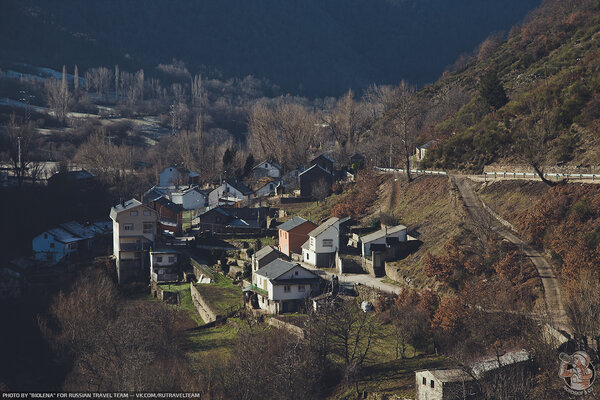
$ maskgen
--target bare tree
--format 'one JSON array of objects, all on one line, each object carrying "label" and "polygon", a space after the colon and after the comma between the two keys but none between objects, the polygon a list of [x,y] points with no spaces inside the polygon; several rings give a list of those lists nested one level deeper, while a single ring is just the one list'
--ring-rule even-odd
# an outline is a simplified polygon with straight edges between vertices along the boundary
[{"label": "bare tree", "polygon": [[257,103],[251,111],[248,122],[250,151],[260,158],[272,157],[281,163],[287,168],[294,168],[305,163],[311,155],[311,148],[319,139],[319,129],[315,115],[309,112],[301,105],[288,102],[285,98],[278,98],[271,107],[263,102]]},{"label": "bare tree", "polygon": [[17,122],[15,114],[12,114],[9,121],[4,127],[7,143],[8,154],[11,161],[13,170],[19,185],[22,184],[28,170],[32,167],[33,157],[33,152],[37,144],[37,136],[35,128],[31,122],[26,125],[21,125]]},{"label": "bare tree", "polygon": [[66,81],[66,77],[63,77],[62,81],[55,79],[48,79],[45,83],[47,106],[52,110],[59,121],[65,123],[67,115],[71,108],[73,103],[73,99],[69,91],[68,86]]},{"label": "bare tree", "polygon": [[339,145],[343,154],[339,155],[343,158],[355,152],[366,134],[369,118],[369,116],[363,104],[355,101],[353,92],[350,90],[334,104],[336,105],[332,107],[323,114],[322,118],[327,130],[331,136]]},{"label": "bare tree", "polygon": [[120,77],[119,66],[117,65],[115,65],[114,77],[115,95],[115,100],[118,100],[119,96],[119,87]]},{"label": "bare tree", "polygon": [[517,148],[522,159],[529,164],[544,183],[553,187],[556,183],[547,179],[544,174],[544,164],[546,155],[549,153],[551,140],[555,137],[556,133],[555,128],[549,114],[546,110],[540,110],[538,105],[532,103],[530,107],[533,119],[529,124],[523,125],[519,128],[520,137],[517,141]]},{"label": "bare tree", "polygon": [[78,67],[79,66],[75,65],[74,70],[74,91],[77,92],[79,88],[79,72]]},{"label": "bare tree", "polygon": [[87,71],[85,75],[86,82],[89,82],[90,86],[94,89],[99,97],[104,98],[106,95],[111,83],[111,79],[112,73],[108,68],[104,67],[100,67],[96,68],[93,68]]},{"label": "bare tree", "polygon": [[408,182],[412,180],[410,169],[410,158],[415,147],[415,142],[420,122],[421,103],[416,94],[415,88],[404,81],[402,81],[399,86],[394,89],[391,99],[391,103],[383,117],[384,129],[388,131],[390,135],[400,140],[399,146],[400,154],[403,160],[403,164],[406,171]]}]

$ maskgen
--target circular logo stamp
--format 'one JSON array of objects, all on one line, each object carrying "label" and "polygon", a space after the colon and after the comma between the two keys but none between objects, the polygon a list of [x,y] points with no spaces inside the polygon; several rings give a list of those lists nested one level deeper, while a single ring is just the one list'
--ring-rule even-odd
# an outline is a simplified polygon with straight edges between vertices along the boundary
[{"label": "circular logo stamp", "polygon": [[585,351],[577,351],[570,355],[564,353],[560,353],[559,358],[561,362],[559,369],[559,375],[564,381],[566,386],[563,388],[569,393],[577,395],[581,395],[590,393],[595,379],[595,370],[590,357]]}]

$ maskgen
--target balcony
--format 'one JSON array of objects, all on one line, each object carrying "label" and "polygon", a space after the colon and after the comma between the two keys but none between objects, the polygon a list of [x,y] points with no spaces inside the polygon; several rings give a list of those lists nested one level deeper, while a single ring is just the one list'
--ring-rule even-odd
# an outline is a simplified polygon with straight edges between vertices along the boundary
[{"label": "balcony", "polygon": [[149,251],[151,247],[151,243],[149,242],[143,242],[139,243],[131,242],[121,242],[120,245],[120,250],[123,251]]}]

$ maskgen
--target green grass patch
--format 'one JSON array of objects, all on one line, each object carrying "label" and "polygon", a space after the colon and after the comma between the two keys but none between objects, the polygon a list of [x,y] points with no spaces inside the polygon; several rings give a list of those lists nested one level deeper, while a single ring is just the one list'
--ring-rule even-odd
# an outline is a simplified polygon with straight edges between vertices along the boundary
[{"label": "green grass patch", "polygon": [[227,323],[222,325],[209,328],[204,328],[200,327],[188,330],[183,333],[182,350],[186,352],[192,359],[200,359],[205,356],[217,354],[225,358],[230,355],[234,345],[238,330],[232,323]]},{"label": "green grass patch", "polygon": [[242,297],[242,289],[238,286],[234,285],[232,280],[220,274],[216,274],[214,282],[210,284],[196,284],[195,286],[214,312],[218,315],[224,315],[233,307],[240,306],[243,304]]},{"label": "green grass patch", "polygon": [[163,290],[171,292],[178,292],[180,297],[180,303],[177,307],[184,312],[199,326],[203,325],[204,322],[198,313],[193,303],[191,296],[189,283],[182,283],[180,284],[167,284],[159,285]]}]

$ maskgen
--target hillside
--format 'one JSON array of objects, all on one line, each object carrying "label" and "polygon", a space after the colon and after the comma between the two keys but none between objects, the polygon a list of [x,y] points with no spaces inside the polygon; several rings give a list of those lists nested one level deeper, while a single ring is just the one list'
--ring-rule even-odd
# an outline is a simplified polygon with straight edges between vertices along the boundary
[{"label": "hillside", "polygon": [[[445,91],[459,88],[469,94],[470,100],[455,113],[447,116],[433,128],[434,135],[442,140],[436,151],[432,152],[424,165],[442,168],[481,171],[485,165],[493,163],[526,163],[534,157],[540,165],[573,165],[578,166],[597,165],[600,146],[598,139],[600,110],[600,16],[598,3],[594,1],[566,2],[550,0],[532,13],[524,23],[513,28],[507,40],[499,44],[484,41],[478,54],[467,63],[462,70],[449,74],[422,92],[426,97],[435,98]],[[499,95],[490,94],[489,88],[499,89]],[[502,99],[501,86],[508,98]],[[538,154],[532,154],[529,148],[535,148]],[[495,77],[499,80],[501,87],[494,83]]]},{"label": "hillside", "polygon": [[395,84],[404,78],[421,86],[438,78],[445,67],[453,63],[459,54],[470,51],[490,33],[508,29],[539,4],[539,0],[476,1],[470,0],[447,2],[440,0],[413,1],[409,0],[340,0],[289,2],[262,0],[248,2],[236,0],[204,1],[116,1],[6,0],[0,4],[0,35],[7,39],[0,50],[0,61],[19,61],[58,68],[65,64],[77,64],[81,67],[118,64],[124,67],[143,67],[148,71],[175,58],[184,61],[193,73],[215,74],[222,73],[224,78],[252,75],[270,80],[287,92],[314,97],[338,95],[352,88],[357,92],[373,83]]}]

